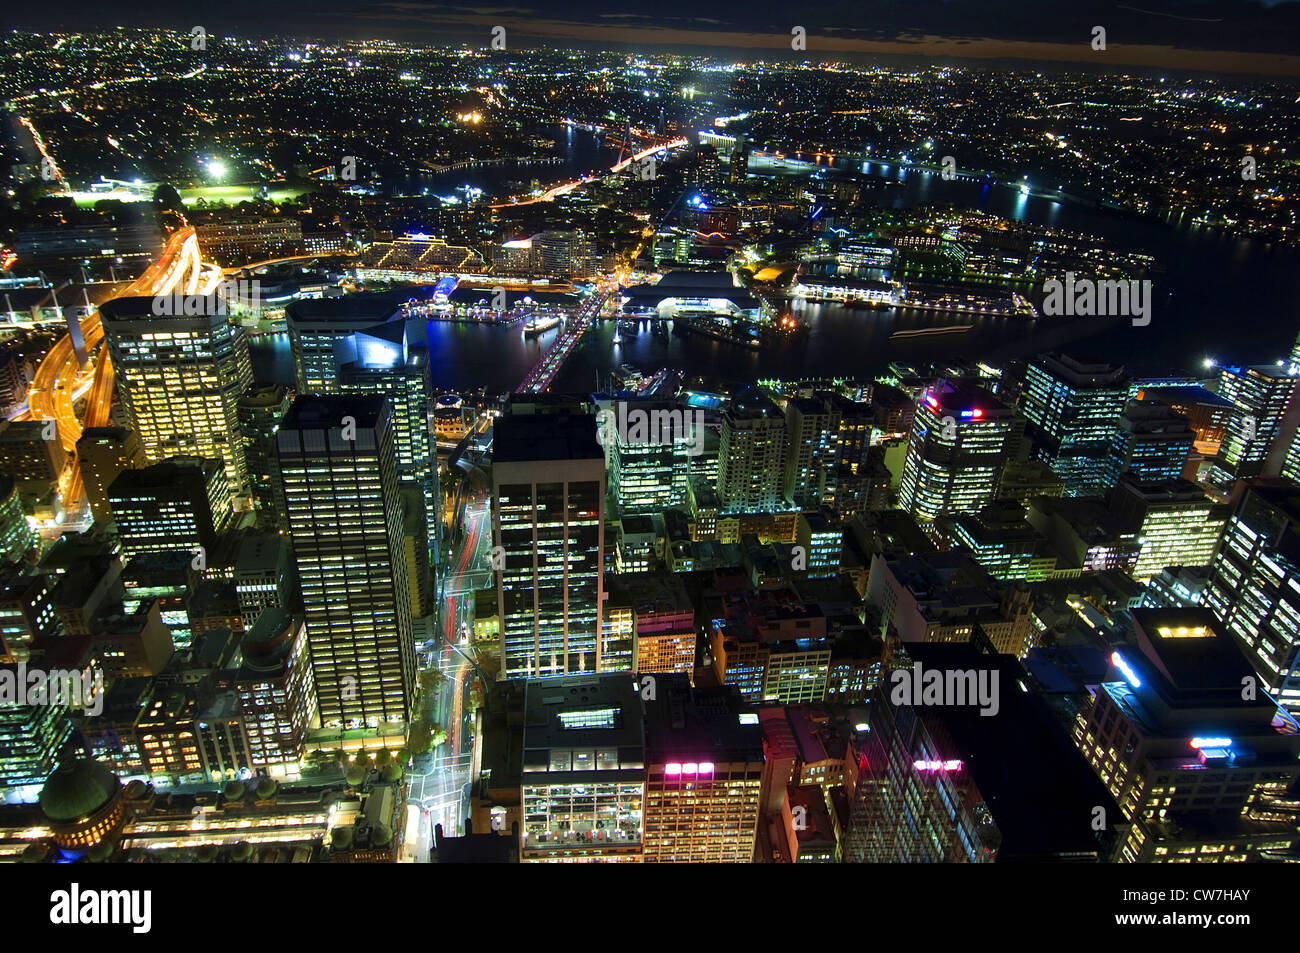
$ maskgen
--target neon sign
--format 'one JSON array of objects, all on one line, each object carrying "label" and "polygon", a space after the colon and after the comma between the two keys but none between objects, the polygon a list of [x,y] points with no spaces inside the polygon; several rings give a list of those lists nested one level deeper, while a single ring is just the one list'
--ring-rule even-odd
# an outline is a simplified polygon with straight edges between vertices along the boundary
[{"label": "neon sign", "polygon": [[919,771],[954,771],[961,770],[963,763],[960,759],[953,759],[951,760],[918,760],[914,762],[914,768]]},{"label": "neon sign", "polygon": [[1194,737],[1189,740],[1189,746],[1195,749],[1208,748],[1226,748],[1232,746],[1232,739],[1227,737]]},{"label": "neon sign", "polygon": [[1131,686],[1135,688],[1141,686],[1141,680],[1134,671],[1125,661],[1118,651],[1113,651],[1110,660],[1113,665],[1118,668]]}]

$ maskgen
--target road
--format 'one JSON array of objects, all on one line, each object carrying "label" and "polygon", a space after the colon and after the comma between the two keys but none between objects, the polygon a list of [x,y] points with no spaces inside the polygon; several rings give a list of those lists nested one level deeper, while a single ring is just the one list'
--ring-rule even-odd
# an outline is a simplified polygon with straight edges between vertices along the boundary
[{"label": "road", "polygon": [[[18,419],[55,420],[59,438],[68,454],[68,468],[59,481],[65,510],[71,510],[79,500],[82,490],[81,475],[75,461],[75,448],[84,426],[103,426],[109,421],[114,385],[113,370],[105,348],[96,363],[88,360],[102,344],[104,335],[100,313],[96,310],[80,321],[88,362],[83,368],[77,357],[71,335],[65,334],[54,344],[38,366],[28,392],[28,411]],[[159,259],[124,290],[122,297],[164,294],[209,294],[215,289],[222,279],[220,268],[202,261],[194,228],[187,226],[176,231],[169,238]],[[81,397],[85,398],[84,421],[78,419],[74,407]]]}]

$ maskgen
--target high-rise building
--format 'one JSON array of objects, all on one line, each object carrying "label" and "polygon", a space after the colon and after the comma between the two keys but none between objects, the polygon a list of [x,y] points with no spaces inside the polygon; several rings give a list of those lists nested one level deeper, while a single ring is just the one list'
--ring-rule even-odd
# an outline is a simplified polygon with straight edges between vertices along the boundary
[{"label": "high-rise building", "polygon": [[383,397],[299,395],[276,435],[277,465],[286,506],[287,526],[297,560],[322,723],[355,728],[408,720],[415,684],[414,636],[402,535],[403,510],[399,492],[391,406]]},{"label": "high-rise building", "polygon": [[110,426],[85,428],[76,444],[77,458],[87,499],[96,520],[107,520],[112,517],[107,497],[107,489],[121,472],[128,469],[136,469],[146,465],[145,455],[138,436],[134,431],[123,427]]},{"label": "high-rise building", "polygon": [[1138,581],[1146,582],[1166,568],[1173,566],[1204,566],[1210,563],[1230,513],[1230,507],[1209,498],[1199,485],[1180,478],[1167,479],[1156,482],[1137,482],[1131,473],[1121,479],[1110,495],[1110,509],[1136,536],[1141,551],[1130,574]]},{"label": "high-rise building", "polygon": [[1113,434],[1104,483],[1112,488],[1123,474],[1130,474],[1139,482],[1156,482],[1183,476],[1196,436],[1188,420],[1148,391],[1147,398],[1128,402],[1118,420]]},{"label": "high-rise building", "polygon": [[1022,394],[1021,409],[1027,421],[1026,432],[1032,441],[1032,458],[1047,463],[1065,482],[1065,496],[1099,494],[1106,486],[1106,470],[1116,419],[1123,411],[1129,394],[1128,375],[1124,368],[1105,364],[1085,364],[1066,355],[1044,354],[1029,362]]},{"label": "high-rise building", "polygon": [[1295,724],[1266,692],[1243,690],[1254,679],[1249,664],[1209,611],[1198,609],[1133,609],[1134,643],[1119,646],[1110,656],[1116,679],[1103,682],[1073,726],[1076,743],[1110,791],[1131,827],[1122,843],[1120,859],[1135,862],[1204,862],[1253,861],[1290,853],[1295,832],[1293,808],[1287,812],[1288,790],[1300,772],[1300,738]]},{"label": "high-rise building", "polygon": [[984,389],[965,382],[940,382],[924,392],[916,410],[902,477],[900,504],[924,529],[940,516],[952,513],[976,513],[994,498],[1002,468],[1008,456],[1014,456],[1018,449],[1022,424],[1014,413]]},{"label": "high-rise building", "polygon": [[1202,603],[1216,614],[1222,629],[1236,639],[1262,681],[1288,710],[1300,712],[1300,647],[1295,638],[1300,629],[1300,488],[1284,478],[1260,478],[1238,484],[1231,515],[1211,564],[1212,574]]},{"label": "high-rise building", "polygon": [[788,401],[786,409],[787,444],[785,459],[784,496],[802,507],[815,507],[820,504],[826,491],[829,475],[833,472],[838,446],[838,414],[829,401],[812,398],[794,398]]},{"label": "high-rise building", "polygon": [[6,474],[0,474],[0,562],[18,562],[31,550],[36,540],[36,535],[28,524],[15,483]]},{"label": "high-rise building", "polygon": [[641,691],[625,673],[530,680],[526,683],[520,796],[522,817],[521,861],[527,862],[638,862],[642,860],[643,816],[647,768]]},{"label": "high-rise building", "polygon": [[219,460],[177,456],[144,468],[122,471],[108,488],[107,497],[124,556],[128,559],[138,555],[201,548],[207,552],[212,550],[233,514],[226,472]]},{"label": "high-rise building", "polygon": [[286,320],[295,367],[295,389],[298,394],[326,394],[339,392],[338,371],[340,365],[356,358],[355,348],[349,348],[347,339],[355,333],[389,323],[403,323],[402,315],[390,296],[377,294],[357,294],[334,298],[296,299],[286,308]]},{"label": "high-rise building", "polygon": [[532,677],[604,671],[601,653],[601,618],[603,598],[605,466],[603,450],[596,439],[596,418],[585,415],[535,415],[509,414],[496,421],[493,454],[493,542],[504,550],[504,560],[496,574],[501,633],[502,677]]},{"label": "high-rise building", "polygon": [[717,490],[723,510],[727,512],[755,512],[785,509],[784,472],[787,442],[786,424],[781,410],[767,398],[754,392],[747,392],[736,396],[732,406],[723,417],[718,462]]},{"label": "high-rise building", "polygon": [[253,382],[246,332],[230,322],[214,296],[205,314],[188,316],[155,316],[152,297],[130,297],[108,301],[100,311],[119,390],[132,429],[138,433],[147,459],[155,463],[171,456],[185,455],[223,460],[231,493],[246,493],[248,477],[238,414],[238,400]]},{"label": "high-rise building", "polygon": [[297,596],[297,574],[291,546],[285,538],[274,533],[246,536],[241,542],[236,558],[233,577],[245,631],[250,631],[265,608],[292,609]]},{"label": "high-rise building", "polygon": [[1292,407],[1300,378],[1281,366],[1260,365],[1254,366],[1220,367],[1215,392],[1234,403],[1238,412],[1229,419],[1219,452],[1214,459],[1215,477],[1223,484],[1241,478],[1281,474],[1291,437],[1295,432],[1295,414],[1300,406]]},{"label": "high-rise building", "polygon": [[742,718],[748,712],[735,691],[729,688],[693,689],[685,676],[655,676],[653,697],[645,701],[645,747],[646,789],[644,807],[644,860],[648,863],[746,863],[752,862],[764,763],[762,732],[756,717]]},{"label": "high-rise building", "polygon": [[[658,514],[671,507],[683,507],[686,503],[691,447],[704,436],[684,431],[697,425],[689,413],[665,401],[637,400],[617,402],[606,411],[611,417],[604,441],[610,484],[621,513],[626,516]],[[645,421],[639,432],[632,426],[620,426],[620,420],[624,422]],[[679,427],[671,421],[682,421],[684,426]]]},{"label": "high-rise building", "polygon": [[252,387],[239,398],[237,408],[241,429],[241,436],[249,477],[251,494],[256,505],[271,525],[277,525],[283,510],[283,502],[276,499],[274,474],[272,468],[275,432],[292,402],[292,392],[282,385],[269,385],[260,387]]},{"label": "high-rise building", "polygon": [[[956,862],[1113,860],[1123,826],[1116,805],[1040,698],[1023,689],[1023,668],[1004,655],[984,654],[971,645],[909,645],[901,666],[881,682],[868,709],[866,730],[858,733],[862,769],[856,781],[844,851],[848,862]],[[1093,821],[1100,806],[1109,822],[1099,831]],[[937,674],[937,692],[919,687],[923,679],[930,685]]]}]

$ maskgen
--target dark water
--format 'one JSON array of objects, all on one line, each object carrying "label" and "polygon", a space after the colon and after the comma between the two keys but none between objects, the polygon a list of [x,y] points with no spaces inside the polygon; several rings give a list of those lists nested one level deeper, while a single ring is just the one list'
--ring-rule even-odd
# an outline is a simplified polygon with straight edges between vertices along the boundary
[{"label": "dark water", "polygon": [[[648,326],[614,346],[614,324],[606,322],[572,355],[554,383],[557,390],[591,390],[597,378],[626,361],[648,371],[668,365],[692,374],[738,380],[770,377],[867,375],[895,359],[917,363],[958,357],[995,362],[1060,348],[1078,356],[1123,362],[1136,371],[1198,370],[1207,355],[1221,362],[1272,362],[1288,354],[1300,328],[1300,252],[1227,236],[1218,231],[1188,224],[1146,221],[1021,193],[1018,188],[961,181],[945,182],[937,175],[871,163],[868,171],[895,177],[901,185],[880,191],[878,201],[896,208],[949,203],[980,209],[1010,219],[1097,235],[1154,255],[1167,273],[1156,274],[1151,324],[1135,328],[1129,319],[1052,318],[1033,321],[928,312],[847,310],[832,304],[806,304],[800,312],[810,331],[776,349],[757,352],[699,336],[654,335]],[[434,385],[455,391],[484,385],[496,392],[515,388],[557,332],[525,339],[521,329],[432,324],[429,335]],[[292,380],[287,338],[259,340],[252,350],[259,379]],[[960,324],[974,324],[971,331],[889,341],[894,330]],[[594,146],[588,134],[574,131],[574,148]]]}]

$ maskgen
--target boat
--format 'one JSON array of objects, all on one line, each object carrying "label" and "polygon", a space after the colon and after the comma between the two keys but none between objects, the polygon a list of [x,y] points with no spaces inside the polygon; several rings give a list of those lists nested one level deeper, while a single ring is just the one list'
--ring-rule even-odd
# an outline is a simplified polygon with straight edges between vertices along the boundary
[{"label": "boat", "polygon": [[559,325],[560,321],[559,317],[550,317],[546,318],[534,318],[525,325],[524,332],[525,336],[534,336],[539,335]]},{"label": "boat", "polygon": [[972,329],[974,325],[953,325],[955,326],[938,327],[910,330],[902,330],[896,331],[889,336],[891,340],[898,338],[905,338],[931,334],[960,333],[968,331]]}]

